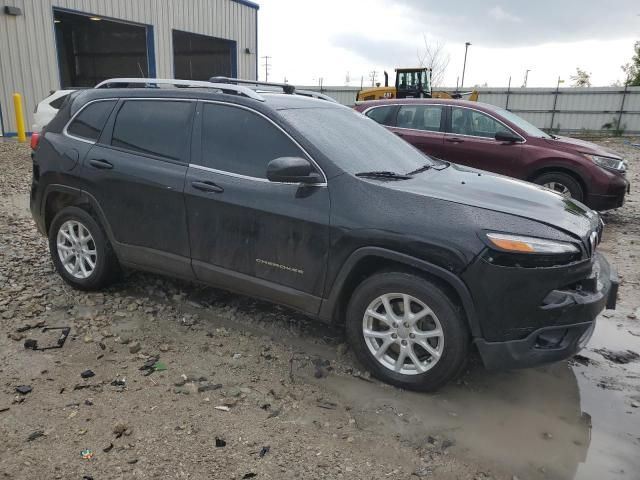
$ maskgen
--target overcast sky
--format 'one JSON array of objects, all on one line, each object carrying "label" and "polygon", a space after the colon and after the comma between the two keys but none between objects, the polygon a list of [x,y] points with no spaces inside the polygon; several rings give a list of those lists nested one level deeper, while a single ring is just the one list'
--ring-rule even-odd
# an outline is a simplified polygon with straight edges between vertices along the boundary
[{"label": "overcast sky", "polygon": [[[380,78],[384,69],[393,76],[393,67],[417,66],[419,49],[423,48],[425,35],[432,44],[440,42],[450,57],[444,83],[452,87],[461,75],[466,41],[470,42],[464,85],[506,86],[511,75],[513,87],[523,84],[525,70],[530,69],[528,86],[555,86],[558,76],[570,83],[569,77],[580,67],[591,73],[593,85],[606,86],[624,77],[619,66],[632,60],[634,40],[640,40],[640,2],[636,0],[520,0],[479,2],[475,0],[442,1],[424,0],[327,0],[320,2],[293,0],[259,0],[259,56],[271,55],[269,80],[314,85],[322,78],[324,85],[345,85],[348,74],[353,86],[359,85],[362,76],[367,85],[369,72],[376,69]],[[264,59],[260,58],[259,77],[264,80]]]}]

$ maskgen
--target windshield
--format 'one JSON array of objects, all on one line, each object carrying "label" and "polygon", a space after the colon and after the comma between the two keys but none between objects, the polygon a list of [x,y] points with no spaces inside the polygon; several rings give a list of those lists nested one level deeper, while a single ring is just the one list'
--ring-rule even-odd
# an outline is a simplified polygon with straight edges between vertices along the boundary
[{"label": "windshield", "polygon": [[348,108],[310,108],[282,110],[279,113],[341,169],[353,174],[368,171],[384,171],[405,174],[421,168],[426,164],[433,163],[430,159],[412,146],[372,120]]},{"label": "windshield", "polygon": [[507,110],[497,107],[496,106],[493,110],[498,114],[508,121],[512,123],[522,130],[528,135],[533,137],[544,138],[552,138],[551,136],[517,115]]}]

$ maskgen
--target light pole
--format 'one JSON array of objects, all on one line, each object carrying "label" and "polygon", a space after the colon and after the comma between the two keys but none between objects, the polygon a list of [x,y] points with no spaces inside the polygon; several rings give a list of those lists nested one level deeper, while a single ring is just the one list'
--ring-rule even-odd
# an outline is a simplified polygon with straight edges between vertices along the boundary
[{"label": "light pole", "polygon": [[529,69],[528,68],[525,72],[525,74],[523,88],[526,88],[527,86],[528,79],[528,75],[531,70]]},{"label": "light pole", "polygon": [[468,48],[471,44],[470,42],[466,42],[465,45],[465,52],[463,68],[462,77],[460,85],[460,89],[464,88],[463,87],[466,66],[467,54]]}]

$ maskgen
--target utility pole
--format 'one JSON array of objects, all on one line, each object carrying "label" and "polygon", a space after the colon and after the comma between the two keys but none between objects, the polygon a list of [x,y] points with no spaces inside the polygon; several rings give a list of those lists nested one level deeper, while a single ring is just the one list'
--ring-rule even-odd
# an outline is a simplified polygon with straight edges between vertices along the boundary
[{"label": "utility pole", "polygon": [[369,73],[369,77],[371,81],[371,86],[373,87],[375,86],[375,82],[377,74],[378,73],[374,70]]},{"label": "utility pole", "polygon": [[466,42],[465,45],[465,53],[463,67],[462,77],[460,85],[460,89],[464,88],[463,87],[465,74],[466,67],[467,55],[468,48],[471,44],[470,42]]},{"label": "utility pole", "polygon": [[264,59],[264,65],[263,65],[265,69],[265,82],[269,81],[268,80],[269,69],[271,65],[269,64],[269,60],[273,57],[269,56],[263,56],[262,59]]},{"label": "utility pole", "polygon": [[528,68],[525,72],[523,87],[524,88],[528,87],[527,86],[528,79],[528,75],[531,70],[529,69]]},{"label": "utility pole", "polygon": [[561,83],[564,83],[564,79],[563,81],[559,75],[557,82],[554,99],[553,107],[552,111],[551,122],[549,130],[549,133],[552,133],[554,126],[554,122],[556,111],[557,101],[559,93],[559,87]]}]

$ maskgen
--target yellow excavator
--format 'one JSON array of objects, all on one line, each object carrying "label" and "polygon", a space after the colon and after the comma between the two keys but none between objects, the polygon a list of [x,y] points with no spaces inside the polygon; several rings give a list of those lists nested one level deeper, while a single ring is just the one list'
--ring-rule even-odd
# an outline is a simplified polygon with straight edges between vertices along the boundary
[{"label": "yellow excavator", "polygon": [[395,69],[396,75],[395,86],[389,86],[388,73],[384,71],[385,82],[384,86],[377,85],[377,86],[360,90],[357,95],[356,101],[361,101],[400,98],[429,98],[452,99],[460,99],[467,95],[469,101],[477,101],[479,95],[477,89],[470,92],[456,92],[450,93],[442,91],[432,91],[431,80],[431,69],[423,67],[417,68],[401,68]]}]

